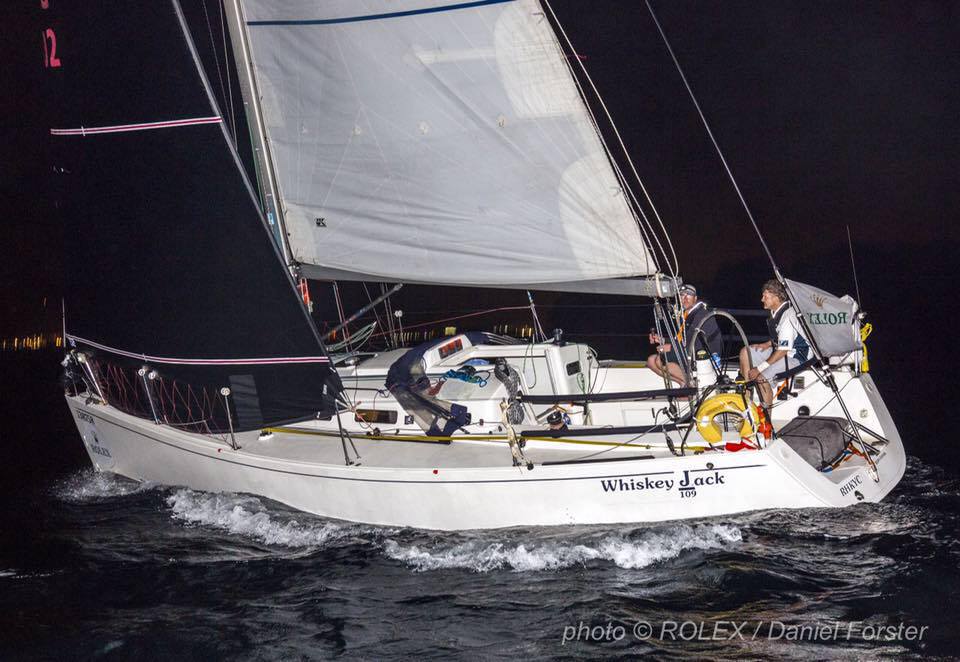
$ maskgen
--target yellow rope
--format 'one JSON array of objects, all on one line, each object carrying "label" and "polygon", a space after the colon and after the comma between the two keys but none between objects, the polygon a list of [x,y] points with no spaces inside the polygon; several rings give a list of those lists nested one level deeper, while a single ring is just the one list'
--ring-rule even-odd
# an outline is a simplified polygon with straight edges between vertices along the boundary
[{"label": "yellow rope", "polygon": [[865,340],[869,337],[873,330],[873,327],[871,323],[866,323],[861,328],[860,333],[860,337],[862,345],[862,357],[860,367],[861,372],[865,373],[869,372],[869,366],[867,346],[866,347]]}]

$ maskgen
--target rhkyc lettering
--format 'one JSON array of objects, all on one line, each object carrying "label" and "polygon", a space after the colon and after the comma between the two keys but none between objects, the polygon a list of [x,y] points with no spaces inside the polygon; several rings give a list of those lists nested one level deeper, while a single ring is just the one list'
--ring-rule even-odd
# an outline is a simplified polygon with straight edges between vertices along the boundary
[{"label": "rhkyc lettering", "polygon": [[861,485],[863,480],[861,474],[857,474],[840,488],[840,492],[843,497],[856,489],[855,488]]},{"label": "rhkyc lettering", "polygon": [[651,490],[672,491],[675,486],[682,492],[695,492],[696,488],[707,486],[725,485],[725,476],[718,471],[714,471],[707,475],[697,475],[702,472],[692,472],[684,469],[682,478],[678,481],[673,478],[651,478],[650,476],[613,479],[604,479],[600,481],[604,492],[653,491]]}]

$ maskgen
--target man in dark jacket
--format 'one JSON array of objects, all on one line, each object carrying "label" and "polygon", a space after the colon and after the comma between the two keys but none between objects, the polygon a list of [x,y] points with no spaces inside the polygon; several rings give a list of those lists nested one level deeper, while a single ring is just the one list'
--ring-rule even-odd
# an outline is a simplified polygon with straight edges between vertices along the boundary
[{"label": "man in dark jacket", "polygon": [[[679,346],[687,357],[685,363],[690,364],[690,360],[696,360],[697,350],[705,350],[707,354],[720,354],[722,350],[722,337],[715,318],[709,315],[709,310],[705,301],[699,300],[696,288],[686,283],[679,290],[680,301],[683,308],[683,317],[677,339],[678,343],[666,342],[658,334],[650,333],[649,342],[657,345],[658,352],[647,358],[647,366],[662,377],[666,372],[673,381],[682,386],[686,385],[686,378],[679,358],[676,353]],[[695,333],[699,327],[701,333]]]}]

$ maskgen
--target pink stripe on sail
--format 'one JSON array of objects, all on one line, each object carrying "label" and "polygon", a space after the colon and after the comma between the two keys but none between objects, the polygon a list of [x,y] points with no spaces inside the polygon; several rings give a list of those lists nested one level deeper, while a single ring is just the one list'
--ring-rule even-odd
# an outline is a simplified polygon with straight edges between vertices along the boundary
[{"label": "pink stripe on sail", "polygon": [[83,136],[96,134],[140,131],[196,125],[222,123],[222,118],[218,116],[207,117],[133,124],[93,127],[85,127],[66,129],[50,129],[51,135],[63,136],[68,135],[79,135]]},{"label": "pink stripe on sail", "polygon": [[252,358],[218,359],[187,359],[181,358],[159,357],[129,352],[104,345],[72,335],[67,335],[67,339],[72,342],[76,341],[111,353],[152,363],[184,365],[258,365],[281,364],[328,363],[329,359],[324,356],[300,357]]}]

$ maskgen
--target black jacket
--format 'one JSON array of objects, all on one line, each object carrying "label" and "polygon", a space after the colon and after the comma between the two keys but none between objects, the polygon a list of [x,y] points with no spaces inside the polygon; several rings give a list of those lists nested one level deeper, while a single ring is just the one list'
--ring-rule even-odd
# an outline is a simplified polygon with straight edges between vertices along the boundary
[{"label": "black jacket", "polygon": [[[704,301],[699,301],[688,313],[684,326],[683,336],[684,344],[688,354],[695,359],[697,351],[706,349],[708,354],[716,353],[721,355],[723,346],[721,333],[715,317],[711,315],[709,308]],[[700,333],[694,333],[699,326]]]}]

